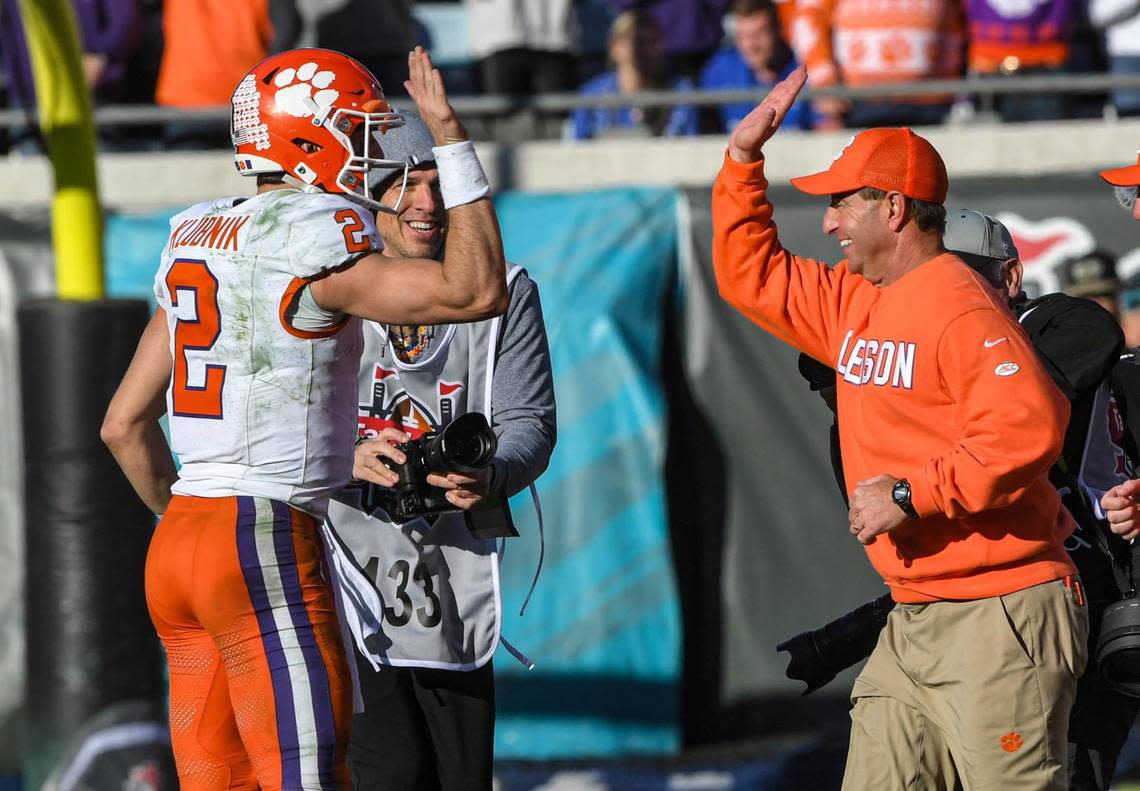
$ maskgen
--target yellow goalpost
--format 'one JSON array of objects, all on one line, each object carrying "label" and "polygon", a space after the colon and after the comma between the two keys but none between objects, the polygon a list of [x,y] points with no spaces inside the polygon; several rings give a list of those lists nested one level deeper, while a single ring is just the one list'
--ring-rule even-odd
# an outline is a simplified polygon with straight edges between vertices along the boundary
[{"label": "yellow goalpost", "polygon": [[39,120],[55,180],[52,202],[52,238],[56,272],[57,294],[60,299],[83,301],[102,299],[104,293],[103,226],[96,174],[96,149],[91,95],[82,73],[79,32],[70,0],[19,0],[34,78]]}]

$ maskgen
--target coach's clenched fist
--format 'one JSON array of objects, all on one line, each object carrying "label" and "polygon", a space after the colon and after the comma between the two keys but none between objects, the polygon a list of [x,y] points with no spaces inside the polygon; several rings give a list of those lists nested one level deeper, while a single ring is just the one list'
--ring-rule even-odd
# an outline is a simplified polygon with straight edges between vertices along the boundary
[{"label": "coach's clenched fist", "polygon": [[850,530],[862,544],[866,545],[874,542],[877,535],[891,531],[907,519],[906,515],[892,498],[892,491],[895,484],[899,479],[884,474],[859,482],[851,496],[849,515]]},{"label": "coach's clenched fist", "polygon": [[1131,540],[1140,536],[1140,480],[1129,480],[1110,489],[1101,499],[1101,504],[1112,532],[1126,540]]}]

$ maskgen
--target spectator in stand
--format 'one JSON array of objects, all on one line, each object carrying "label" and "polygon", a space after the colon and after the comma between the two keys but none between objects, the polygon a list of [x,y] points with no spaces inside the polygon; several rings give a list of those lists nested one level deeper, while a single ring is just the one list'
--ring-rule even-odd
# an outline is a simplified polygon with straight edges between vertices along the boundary
[{"label": "spectator in stand", "polygon": [[[116,103],[123,98],[127,64],[139,43],[142,23],[139,0],[72,0],[83,49],[81,66],[96,103]],[[14,130],[9,145],[25,151],[39,151],[40,143],[35,128],[36,92],[18,0],[1,0],[0,5],[0,48],[8,92],[9,107],[26,109],[33,120],[28,126]],[[114,147],[118,139],[113,129],[101,133],[101,141]]]},{"label": "spectator in stand", "polygon": [[[580,93],[588,95],[628,94],[658,90],[689,91],[694,86],[687,77],[678,77],[670,82],[666,76],[662,33],[655,18],[646,10],[636,9],[619,14],[610,28],[609,53],[614,69],[589,81],[582,86]],[[579,140],[602,136],[648,135],[669,137],[697,134],[698,118],[695,108],[689,104],[671,107],[636,108],[632,107],[588,107],[575,110],[570,117],[570,132],[572,137]]]},{"label": "spectator in stand", "polygon": [[578,19],[573,0],[463,0],[467,11],[471,53],[475,57],[478,79],[482,92],[490,94],[530,95],[540,93],[573,91],[577,83],[576,58],[579,38]]},{"label": "spectator in stand", "polygon": [[666,77],[673,79],[683,76],[694,82],[707,59],[719,48],[724,38],[723,18],[731,0],[605,0],[616,15],[632,10],[646,9],[654,16],[664,36],[664,52],[668,71]]},{"label": "spectator in stand", "polygon": [[[934,0],[918,3],[908,0],[797,0],[792,43],[799,60],[807,66],[811,88],[820,88],[838,85],[857,86],[957,77],[962,71],[962,14],[959,0]],[[853,127],[926,125],[942,123],[951,105],[952,96],[919,96],[896,100],[870,99],[848,103],[833,99],[816,99],[817,128],[837,128],[844,123]]]},{"label": "spectator in stand", "polygon": [[[790,48],[780,34],[778,10],[773,0],[734,0],[730,9],[733,25],[733,47],[721,50],[714,54],[701,72],[700,87],[709,90],[744,88],[770,88],[790,74],[797,65]],[[729,132],[756,106],[752,101],[721,105],[719,109],[724,131]],[[804,129],[811,129],[810,104],[798,101],[790,110],[784,122],[786,126]]]},{"label": "spectator in stand", "polygon": [[[580,32],[578,10],[574,0],[463,0],[468,16],[468,29],[471,53],[475,59],[475,84],[482,93],[527,96],[542,93],[573,92],[581,80],[578,71]],[[502,117],[471,125],[473,134],[502,142],[513,142],[531,139],[559,137],[564,125],[564,114],[540,113],[533,108],[521,107]]]},{"label": "spectator in stand", "polygon": [[1071,257],[1062,262],[1059,268],[1062,290],[1070,296],[1090,299],[1099,304],[1115,317],[1119,319],[1117,300],[1120,284],[1116,270],[1116,260],[1112,255],[1101,249],[1096,249],[1084,255]]},{"label": "spectator in stand", "polygon": [[[1140,74],[1140,0],[1089,0],[1089,17],[1094,26],[1104,30],[1109,70],[1113,74]],[[1112,93],[1112,102],[1120,116],[1140,115],[1140,89],[1116,89]]]},{"label": "spectator in stand", "polygon": [[[228,105],[234,88],[251,68],[269,55],[291,48],[300,32],[300,15],[293,0],[165,0],[163,7],[164,47],[155,98],[158,105],[176,108],[218,107]],[[187,121],[168,124],[165,133],[166,148],[230,147],[229,125],[206,122]]]},{"label": "spectator in stand", "polygon": [[[1075,20],[1073,0],[1040,0],[1028,3],[1011,3],[1004,0],[966,0],[966,12],[969,28],[968,67],[972,74],[1010,76],[1049,74],[1063,71],[1070,54],[1070,41]],[[1035,93],[1031,94],[1012,94],[996,97],[995,108],[1005,121],[1027,121],[1056,119],[1067,117],[1067,99],[1061,94]]]},{"label": "spectator in stand", "polygon": [[403,83],[408,77],[408,53],[420,42],[417,22],[412,12],[413,0],[295,0],[302,23],[301,35],[295,39],[300,46],[312,46],[330,49],[349,54],[375,75],[386,96],[407,96]]}]

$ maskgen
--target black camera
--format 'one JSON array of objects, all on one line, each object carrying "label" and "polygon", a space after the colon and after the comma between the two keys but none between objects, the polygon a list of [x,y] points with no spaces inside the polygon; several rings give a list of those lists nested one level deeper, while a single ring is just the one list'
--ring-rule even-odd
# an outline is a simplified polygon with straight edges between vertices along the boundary
[{"label": "black camera", "polygon": [[[381,507],[393,522],[403,523],[418,517],[459,510],[447,500],[445,490],[428,484],[426,479],[429,474],[445,475],[449,472],[475,473],[491,465],[497,446],[497,438],[484,415],[473,412],[461,415],[436,432],[426,433],[415,439],[397,446],[407,457],[402,465],[381,456],[382,464],[399,475],[399,480],[392,488],[369,484],[362,495],[362,506],[367,514]],[[477,538],[517,537],[507,502],[489,496],[477,507],[463,512],[467,529]]]},{"label": "black camera", "polygon": [[806,695],[826,685],[840,672],[869,656],[876,645],[879,635],[895,605],[889,593],[838,618],[818,629],[801,633],[778,645],[776,651],[788,651],[790,658],[786,673],[789,679],[806,681],[807,686],[802,694]]},{"label": "black camera", "polygon": [[406,459],[402,465],[381,456],[382,463],[399,476],[399,480],[392,488],[373,486],[368,489],[376,501],[368,504],[370,510],[376,506],[382,507],[395,522],[405,522],[420,516],[457,510],[446,498],[444,490],[426,483],[428,474],[445,475],[449,472],[475,473],[490,465],[497,446],[497,438],[482,413],[473,412],[462,414],[439,431],[427,433],[397,446],[405,455]]},{"label": "black camera", "polygon": [[1140,697],[1140,599],[1132,596],[1111,604],[1103,611],[1096,653],[1102,675],[1110,685],[1122,693],[1132,697]]},{"label": "black camera", "polygon": [[1140,541],[1132,541],[1130,546],[1115,536],[1107,541],[1114,550],[1113,573],[1122,598],[1106,607],[1102,613],[1096,648],[1096,656],[1102,675],[1111,686],[1123,694],[1140,699],[1140,599],[1137,595],[1135,579]]}]

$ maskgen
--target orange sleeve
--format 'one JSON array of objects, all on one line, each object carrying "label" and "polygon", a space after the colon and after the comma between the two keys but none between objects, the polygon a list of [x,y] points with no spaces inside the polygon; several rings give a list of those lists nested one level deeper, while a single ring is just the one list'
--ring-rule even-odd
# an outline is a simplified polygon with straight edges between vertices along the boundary
[{"label": "orange sleeve", "polygon": [[947,325],[938,345],[938,370],[949,397],[957,404],[960,439],[949,451],[928,460],[922,469],[907,477],[912,487],[912,503],[920,515],[940,513],[953,518],[1010,505],[1022,497],[1033,482],[1040,480],[1060,455],[1070,412],[1069,403],[1041,366],[1027,337],[1012,317],[993,309],[978,309],[959,316]]},{"label": "orange sleeve", "polygon": [[839,76],[834,56],[832,38],[832,22],[835,0],[797,0],[793,17],[791,42],[797,59],[807,67],[809,75],[809,84],[813,87],[829,86],[837,83]]},{"label": "orange sleeve", "polygon": [[730,304],[751,320],[778,338],[817,359],[834,364],[837,351],[836,330],[843,318],[842,312],[855,292],[875,288],[861,277],[848,273],[845,263],[831,269],[825,264],[791,254],[782,248],[773,219],[773,208],[766,198],[767,182],[763,173],[763,160],[749,164],[739,163],[727,156],[714,185],[711,206],[713,229],[713,263],[720,294]]}]

